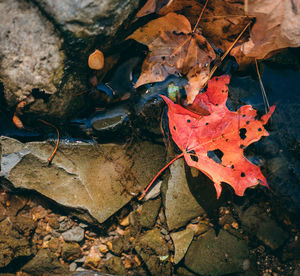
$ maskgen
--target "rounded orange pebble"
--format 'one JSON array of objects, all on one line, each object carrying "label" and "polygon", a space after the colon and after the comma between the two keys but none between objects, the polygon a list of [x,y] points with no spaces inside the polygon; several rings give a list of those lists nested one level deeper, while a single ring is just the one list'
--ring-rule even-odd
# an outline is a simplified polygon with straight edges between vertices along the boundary
[{"label": "rounded orange pebble", "polygon": [[92,54],[91,53],[88,60],[88,64],[91,69],[99,70],[103,68],[104,64],[104,57],[103,53],[99,50],[95,50]]}]

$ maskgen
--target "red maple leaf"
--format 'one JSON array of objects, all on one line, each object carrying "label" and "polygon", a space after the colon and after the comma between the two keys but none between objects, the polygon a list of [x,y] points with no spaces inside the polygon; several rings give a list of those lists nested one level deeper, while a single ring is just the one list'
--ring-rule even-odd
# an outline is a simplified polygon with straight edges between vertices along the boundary
[{"label": "red maple leaf", "polygon": [[168,113],[170,131],[174,141],[183,152],[180,156],[183,155],[188,165],[197,168],[208,176],[214,183],[218,199],[222,190],[221,182],[225,182],[232,186],[237,195],[243,196],[246,188],[259,184],[269,187],[259,167],[250,162],[243,154],[244,148],[254,142],[258,141],[263,136],[269,135],[264,126],[268,121],[275,109],[275,105],[271,107],[269,112],[260,118],[257,118],[257,112],[253,109],[251,105],[245,105],[241,107],[235,112],[230,111],[226,106],[226,101],[228,97],[228,86],[230,79],[229,75],[225,75],[220,77],[216,77],[209,81],[207,91],[197,96],[193,105],[199,105],[206,108],[211,114],[207,116],[201,116],[190,111],[179,105],[172,102],[169,98],[162,96],[169,108]]}]

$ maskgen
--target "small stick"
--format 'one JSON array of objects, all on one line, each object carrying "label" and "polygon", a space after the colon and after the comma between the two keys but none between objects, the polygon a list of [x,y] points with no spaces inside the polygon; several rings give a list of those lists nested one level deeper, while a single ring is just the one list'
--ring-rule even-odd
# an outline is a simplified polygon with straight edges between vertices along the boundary
[{"label": "small stick", "polygon": [[193,29],[192,33],[194,33],[200,21],[205,9],[206,9],[206,8],[208,1],[209,0],[206,0],[206,2],[201,12],[195,25]]},{"label": "small stick", "polygon": [[177,156],[173,159],[159,171],[156,175],[148,185],[142,193],[138,198],[138,200],[142,200],[152,185],[164,170],[166,169],[174,162],[178,159],[182,157],[183,155],[184,157],[184,152],[183,152]]},{"label": "small stick", "polygon": [[256,69],[260,85],[262,94],[265,107],[265,113],[269,113],[268,112],[270,108],[269,102],[264,87],[261,77],[259,70],[258,65],[257,59],[255,57],[255,61]]},{"label": "small stick", "polygon": [[57,140],[56,145],[52,153],[48,159],[48,164],[50,165],[53,159],[58,148],[60,136],[58,128],[52,124],[43,120],[39,119],[40,122],[41,120],[41,122],[54,128],[55,128],[55,129],[57,133]]},{"label": "small stick", "polygon": [[[220,60],[220,62],[221,60],[220,65],[221,63],[232,49],[249,26],[250,25],[252,21],[250,21],[244,28],[242,31],[231,45],[227,50],[222,56]],[[217,65],[215,65],[212,69],[210,73],[207,81],[206,82],[203,87],[205,87],[207,83],[215,72],[219,65],[219,64]]]}]

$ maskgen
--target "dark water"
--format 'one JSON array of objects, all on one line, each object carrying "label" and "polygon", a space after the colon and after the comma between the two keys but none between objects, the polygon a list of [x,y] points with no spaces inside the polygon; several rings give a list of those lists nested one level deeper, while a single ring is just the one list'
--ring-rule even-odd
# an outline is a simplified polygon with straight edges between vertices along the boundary
[{"label": "dark water", "polygon": [[[276,196],[282,201],[284,206],[290,211],[294,213],[300,211],[300,86],[299,82],[300,78],[300,71],[264,64],[263,69],[262,79],[270,105],[276,105],[276,110],[267,126],[270,136],[264,138],[260,141],[248,147],[246,151],[247,157],[254,163],[261,166],[269,185]],[[251,104],[256,109],[263,113],[265,108],[258,80],[250,76],[238,77],[240,76],[233,76],[230,83],[230,96],[232,106],[236,107],[240,104]]]}]

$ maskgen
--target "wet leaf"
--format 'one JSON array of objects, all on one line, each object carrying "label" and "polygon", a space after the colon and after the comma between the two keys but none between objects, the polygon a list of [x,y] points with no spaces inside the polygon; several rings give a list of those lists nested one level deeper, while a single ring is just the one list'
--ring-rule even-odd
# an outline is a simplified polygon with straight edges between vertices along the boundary
[{"label": "wet leaf", "polygon": [[[246,24],[250,21],[245,15],[244,8],[242,1],[222,0],[224,1],[209,0],[206,8],[199,25],[203,35],[211,43],[216,47],[221,49],[225,52],[230,46]],[[196,23],[199,15],[204,5],[205,1],[191,0],[174,0],[159,10],[158,14],[165,15],[168,13],[173,12],[184,15],[190,22],[193,27]]]},{"label": "wet leaf", "polygon": [[247,13],[252,16],[256,16],[256,21],[250,32],[250,40],[232,50],[232,54],[241,64],[243,56],[261,59],[269,57],[272,52],[288,47],[296,47],[300,46],[300,1],[280,0],[249,0],[247,5],[245,7]]},{"label": "wet leaf", "polygon": [[150,51],[142,66],[142,72],[136,84],[136,88],[147,83],[164,81],[169,74],[184,75],[191,81],[185,88],[187,93],[187,102],[191,104],[203,85],[208,79],[210,62],[215,58],[215,54],[212,48],[205,38],[199,34],[198,30],[192,33],[191,25],[185,16],[173,13],[169,13],[163,17],[152,21],[135,31],[132,35],[128,37],[148,46]]},{"label": "wet leaf", "polygon": [[264,126],[268,121],[275,109],[273,105],[267,114],[258,119],[256,110],[253,109],[251,105],[242,106],[238,111],[232,112],[226,108],[226,102],[228,95],[228,86],[230,78],[227,74],[220,77],[216,77],[209,81],[207,91],[197,96],[193,104],[204,106],[211,114],[207,116],[201,116],[190,111],[179,105],[174,103],[166,97],[162,96],[169,107],[168,113],[170,130],[173,140],[182,151],[187,164],[200,170],[210,178],[214,183],[218,198],[222,190],[221,183],[224,182],[232,186],[236,194],[240,196],[244,194],[246,188],[259,184],[268,186],[265,178],[262,174],[259,168],[246,159],[243,153],[245,147],[258,140],[263,136],[268,136],[268,132],[265,130]]}]

